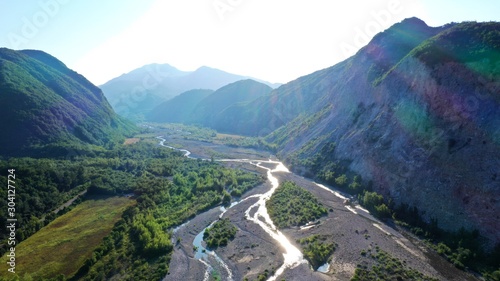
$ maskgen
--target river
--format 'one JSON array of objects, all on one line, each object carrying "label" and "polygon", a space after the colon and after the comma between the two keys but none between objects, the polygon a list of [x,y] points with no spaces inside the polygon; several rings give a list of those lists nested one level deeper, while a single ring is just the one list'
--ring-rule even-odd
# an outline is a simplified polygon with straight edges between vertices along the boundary
[{"label": "river", "polygon": [[[258,225],[285,249],[284,258],[284,262],[268,280],[273,281],[288,268],[292,268],[302,263],[307,263],[299,249],[290,243],[288,239],[282,232],[277,229],[269,215],[266,206],[266,202],[272,195],[279,185],[279,180],[272,174],[277,173],[289,173],[289,171],[282,162],[270,160],[229,159],[218,159],[217,162],[238,162],[251,164],[267,171],[267,177],[273,187],[270,190],[262,194],[252,195],[232,204],[227,208],[229,209],[250,198],[257,198],[257,202],[251,205],[245,212],[246,219],[253,222]],[[213,251],[206,249],[201,243],[206,227],[194,238],[193,246],[197,249],[195,257],[203,262],[206,266],[205,280],[208,280],[209,274],[213,267],[210,265],[208,255],[213,256],[227,272],[228,280],[232,280],[233,275],[228,265]],[[159,136],[160,141],[159,145],[184,152],[185,157],[190,157],[190,151],[183,149],[178,149],[164,144],[166,139]],[[275,164],[275,168],[271,169],[261,164]],[[227,210],[221,206],[221,212],[220,219]],[[213,226],[214,220],[208,227]],[[252,215],[251,214],[253,210],[257,210]]]},{"label": "river", "polygon": [[[327,262],[316,270],[325,274],[308,280],[326,280],[331,277],[332,272],[339,277],[348,279],[352,277],[359,258],[351,254],[369,249],[375,245],[402,259],[414,268],[426,273],[431,276],[461,276],[455,280],[478,280],[458,270],[439,256],[433,255],[433,263],[429,264],[426,253],[396,230],[381,222],[360,205],[349,202],[352,197],[339,191],[293,174],[284,166],[282,162],[269,160],[233,159],[219,159],[213,161],[224,162],[237,162],[250,164],[266,171],[268,180],[271,185],[270,189],[259,194],[248,196],[226,208],[221,207],[219,217],[220,218],[230,209],[244,201],[252,198],[257,200],[244,205],[246,209],[235,210],[240,214],[250,221],[268,234],[278,246],[284,249],[283,262],[275,272],[268,280],[275,281],[279,276],[293,279],[295,272],[301,272],[303,277],[308,274],[302,264],[308,264],[300,250],[291,244],[289,239],[279,230],[275,226],[269,215],[265,204],[279,185],[279,178],[286,179],[292,178],[304,186],[325,196],[325,191],[334,197],[326,196],[325,198],[337,197],[335,210],[343,210],[343,212],[336,212],[335,221],[327,218],[321,224],[337,227],[335,232],[342,234],[335,239],[344,246],[337,249],[338,253],[332,262]],[[238,269],[233,263],[230,268],[214,251],[207,251],[202,245],[204,229],[200,233],[197,227],[196,236],[192,245],[199,248],[194,257],[202,263],[196,265],[200,267],[196,272],[203,274],[201,264],[205,265],[204,280],[209,280],[213,269],[223,274],[225,270],[225,280],[233,280],[234,276],[239,276]],[[315,227],[315,225],[307,225],[300,228],[300,232],[306,232]],[[187,149],[177,149],[183,152],[186,157],[195,158]],[[165,145],[166,139],[159,137],[161,146],[176,149]],[[364,235],[358,235],[358,230],[363,231]],[[202,275],[195,279],[200,280]],[[191,223],[187,221],[184,225]],[[291,267],[296,269],[290,271]],[[231,271],[232,267],[235,272]],[[214,209],[210,211],[218,211]]]},{"label": "river", "polygon": [[[272,195],[279,185],[279,179],[273,175],[276,173],[291,173],[282,162],[270,160],[228,159],[215,159],[216,162],[234,162],[247,163],[263,169],[267,171],[267,178],[271,184],[271,189],[264,193],[249,196],[237,202],[233,202],[228,208],[221,207],[221,213],[218,218],[221,218],[227,210],[250,198],[257,198],[257,201],[248,208],[245,212],[245,218],[250,221],[258,225],[263,230],[285,250],[284,256],[284,262],[268,280],[273,281],[287,269],[293,268],[303,263],[309,263],[304,258],[302,252],[290,242],[286,236],[281,231],[277,229],[269,215],[265,203]],[[193,247],[197,248],[195,258],[201,261],[206,267],[205,277],[204,280],[208,280],[213,266],[210,262],[215,260],[226,272],[229,280],[233,280],[233,274],[227,264],[213,251],[207,249],[202,245],[203,235],[206,227],[201,232],[197,234],[193,242]],[[400,238],[402,235],[381,223],[375,218],[368,211],[357,204],[345,204],[344,207],[351,212],[372,221],[375,227],[389,236]],[[337,197],[343,200],[347,200],[350,196],[331,189],[321,184],[314,183],[314,185],[327,191]],[[165,147],[183,152],[185,157],[192,158],[191,152],[185,149],[178,149],[164,144],[166,139],[160,136],[160,145]],[[330,266],[328,262],[317,269],[321,272],[327,273]],[[273,168],[266,167],[262,164],[272,164]],[[213,221],[207,228],[211,226],[217,221]],[[302,229],[305,230],[313,226],[308,226]],[[205,161],[209,159],[199,158]],[[215,258],[210,260],[209,256]]]}]

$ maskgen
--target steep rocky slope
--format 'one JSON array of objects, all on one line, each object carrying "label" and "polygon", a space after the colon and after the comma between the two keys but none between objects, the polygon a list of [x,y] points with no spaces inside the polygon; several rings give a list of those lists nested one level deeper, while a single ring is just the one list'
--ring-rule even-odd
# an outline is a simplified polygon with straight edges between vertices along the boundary
[{"label": "steep rocky slope", "polygon": [[418,208],[420,215],[426,220],[436,219],[439,227],[448,230],[477,229],[492,242],[500,242],[500,150],[500,24],[468,22],[431,28],[418,18],[409,18],[375,36],[371,42],[352,57],[334,66],[297,79],[248,104],[235,105],[226,109],[222,118],[232,121],[225,130],[250,135],[266,136],[266,141],[277,145],[279,155],[295,169],[311,176],[323,175],[336,169],[350,176],[360,175],[365,185],[391,199],[395,206],[406,204]]},{"label": "steep rocky slope", "polygon": [[[388,34],[394,27],[374,38],[372,42],[352,58],[324,72],[329,72],[321,82],[315,84],[321,103],[314,103],[311,108],[326,107],[312,115],[305,114],[270,135],[267,140],[279,143],[281,155],[292,162],[297,158],[307,158],[318,152],[330,143],[335,143],[335,149],[329,157],[330,161],[342,161],[352,170],[373,183],[373,188],[398,204],[404,203],[418,208],[425,219],[436,219],[440,228],[455,231],[460,228],[477,229],[492,241],[500,242],[500,172],[500,86],[500,25],[496,23],[462,23],[440,29],[426,29],[440,31],[414,48],[408,44],[409,53],[401,52],[398,59],[390,49],[404,49],[398,40],[393,41]],[[399,25],[417,24],[426,30],[422,22],[412,19]]]},{"label": "steep rocky slope", "polygon": [[[255,135],[264,136],[301,115],[308,115],[316,113],[329,104],[334,103],[338,96],[356,95],[360,92],[372,91],[372,82],[383,73],[393,66],[413,49],[427,39],[435,35],[449,26],[434,28],[427,26],[422,20],[411,18],[395,25],[374,37],[373,41],[354,56],[333,66],[299,78],[280,87],[273,91],[269,97],[264,97],[254,101],[248,105],[239,104],[229,108],[225,111],[226,116],[220,116],[229,119],[235,119],[239,121],[229,126],[225,129],[249,135]],[[241,131],[241,127],[245,127],[245,131]]]}]

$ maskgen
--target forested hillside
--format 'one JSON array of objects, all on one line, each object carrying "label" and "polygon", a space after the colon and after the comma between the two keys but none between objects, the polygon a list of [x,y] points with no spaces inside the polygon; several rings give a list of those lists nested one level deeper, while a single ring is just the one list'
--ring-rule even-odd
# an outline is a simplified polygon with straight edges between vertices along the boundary
[{"label": "forested hillside", "polygon": [[[201,161],[185,158],[182,153],[152,144],[142,142],[106,151],[97,151],[78,155],[71,159],[43,159],[21,158],[0,162],[0,169],[16,168],[16,217],[21,228],[17,229],[19,247],[23,247],[24,239],[28,244],[31,235],[66,211],[55,214],[51,212],[67,200],[83,190],[87,190],[86,198],[98,196],[122,196],[126,194],[133,194],[134,206],[127,208],[119,221],[90,256],[85,257],[84,262],[78,266],[77,276],[83,280],[107,279],[119,274],[121,280],[160,279],[167,274],[169,257],[173,250],[173,246],[170,240],[170,229],[201,212],[231,199],[230,193],[234,191],[241,194],[263,181],[262,177],[251,173],[225,168],[219,164],[208,161]],[[33,277],[52,277],[39,272],[36,266],[29,269]],[[2,255],[7,249],[7,233],[2,232]],[[80,243],[68,237],[60,237],[59,233],[53,232],[54,239],[64,239],[71,243]],[[4,211],[0,216],[0,223],[6,224],[7,215]],[[7,209],[7,202],[1,201],[0,208]],[[51,255],[63,259],[71,258],[52,253]],[[7,198],[5,188],[0,195]]]},{"label": "forested hillside", "polygon": [[125,134],[131,134],[135,126],[114,113],[101,91],[82,76],[66,67],[62,62],[44,52],[32,50],[17,51],[4,48],[0,50],[0,104],[4,105],[0,113],[1,124],[0,129],[6,137],[0,139],[0,155],[13,155],[68,154],[68,148],[77,149],[90,145],[100,145],[111,146],[123,140]]},{"label": "forested hillside", "polygon": [[146,118],[149,120],[156,122],[162,122],[179,123],[186,122],[186,120],[189,120],[194,110],[199,103],[209,95],[213,93],[213,90],[197,89],[199,90],[191,90],[183,93],[173,98],[154,107],[151,111],[147,113]]},{"label": "forested hillside", "polygon": [[228,128],[241,121],[237,119],[227,119],[224,111],[228,108],[235,105],[243,105],[259,98],[265,96],[271,92],[272,88],[262,83],[249,79],[235,82],[222,87],[213,92],[207,92],[207,90],[199,90],[189,91],[161,104],[154,108],[148,116],[148,120],[155,122],[175,122],[187,124],[194,124],[211,128],[224,132],[229,132]]}]

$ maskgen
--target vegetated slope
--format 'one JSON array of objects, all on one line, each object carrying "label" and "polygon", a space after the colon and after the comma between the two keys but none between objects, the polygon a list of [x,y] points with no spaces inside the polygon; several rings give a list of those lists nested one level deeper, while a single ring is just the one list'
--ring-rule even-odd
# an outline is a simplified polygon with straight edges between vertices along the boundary
[{"label": "vegetated slope", "polygon": [[163,101],[187,90],[182,88],[177,82],[181,77],[188,75],[189,72],[179,70],[174,67],[167,64],[149,64],[115,78],[99,86],[102,90],[113,108],[117,113],[132,120],[140,120],[145,113]]},{"label": "vegetated slope", "polygon": [[211,90],[201,89],[196,89],[185,92],[169,100],[162,103],[157,106],[147,114],[147,119],[151,121],[158,122],[180,123],[184,122],[189,119],[190,116],[198,103],[209,95],[215,91]]},{"label": "vegetated slope", "polygon": [[148,120],[156,122],[176,122],[188,124],[195,124],[210,127],[225,133],[227,124],[234,121],[225,119],[225,115],[219,116],[225,109],[233,105],[248,102],[269,94],[272,90],[272,88],[262,83],[250,79],[238,81],[222,87],[214,92],[208,94],[200,90],[194,91],[189,91],[171,100],[165,102],[154,108],[148,116]]},{"label": "vegetated slope", "polygon": [[48,154],[47,146],[76,145],[86,144],[101,145],[114,143],[133,130],[134,126],[114,113],[101,91],[82,76],[66,67],[62,62],[44,52],[32,50],[16,51],[1,47],[0,52],[0,104],[4,107],[0,112],[0,129],[5,137],[0,139],[0,155],[19,155],[31,152],[32,157],[35,149],[40,152],[44,146]]},{"label": "vegetated slope", "polygon": [[251,101],[268,94],[271,92],[272,88],[262,83],[250,79],[234,82],[219,89],[201,101],[193,111],[188,122],[191,123],[199,124],[213,128],[222,132],[227,132],[226,123],[231,121],[219,117],[219,113],[223,112],[228,107],[232,105]]},{"label": "vegetated slope", "polygon": [[[100,86],[112,106],[117,113],[133,120],[141,121],[147,113],[160,103],[168,100],[184,92],[195,89],[208,89],[215,90],[228,84],[241,80],[251,78],[230,73],[220,70],[204,66],[194,71],[181,71],[167,64],[150,64],[134,70],[111,80]],[[276,88],[279,84],[273,84],[263,81],[262,82]]]},{"label": "vegetated slope", "polygon": [[[416,207],[425,220],[436,219],[438,227],[452,231],[464,228],[477,229],[492,242],[500,242],[500,208],[498,200],[500,196],[500,95],[500,24],[467,22],[436,28],[427,27],[422,21],[413,18],[404,21],[379,34],[353,57],[337,65],[301,78],[274,91],[266,102],[254,103],[257,108],[266,108],[267,104],[273,104],[275,112],[269,112],[267,122],[255,114],[248,119],[259,125],[254,129],[271,131],[281,124],[287,124],[268,136],[266,141],[278,143],[280,155],[296,170],[308,171],[315,175],[323,175],[331,169],[340,167],[361,175],[365,183],[370,181],[374,190],[391,199],[394,205],[405,204]],[[245,114],[258,111],[255,107],[239,111]]]}]

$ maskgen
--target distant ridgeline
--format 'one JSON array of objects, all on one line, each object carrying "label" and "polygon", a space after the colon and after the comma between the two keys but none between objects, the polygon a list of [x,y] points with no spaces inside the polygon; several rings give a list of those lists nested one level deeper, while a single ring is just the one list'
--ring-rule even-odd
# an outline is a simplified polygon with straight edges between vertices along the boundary
[{"label": "distant ridgeline", "polygon": [[[293,169],[332,184],[346,184],[358,189],[360,184],[368,186],[392,201],[393,207],[403,205],[416,208],[425,221],[436,221],[439,227],[454,232],[463,227],[469,230],[477,229],[492,242],[500,242],[500,69],[500,23],[493,22],[481,23],[472,22],[454,23],[439,27],[430,27],[417,18],[409,18],[376,35],[371,42],[350,58],[333,66],[297,79],[251,100],[230,104],[198,122],[224,132],[265,137],[265,141],[277,148],[277,153]],[[163,121],[161,110],[167,117],[168,104],[163,104],[153,111],[152,120]],[[203,113],[203,106],[191,108],[192,116]],[[195,123],[192,118],[178,121]],[[233,96],[240,93],[234,88]]]},{"label": "distant ridgeline", "polygon": [[61,62],[55,58],[41,51],[29,50],[16,51],[0,47],[0,104],[2,108],[0,112],[0,130],[2,134],[0,141],[0,155],[7,156],[17,156],[54,155],[68,152],[68,148],[79,149],[89,145],[110,146],[123,140],[125,134],[129,134],[136,128],[133,124],[114,113],[100,89],[79,74],[69,69]]},{"label": "distant ridgeline", "polygon": [[[143,121],[146,115],[159,104],[175,97],[182,93],[200,89],[206,89],[214,91],[229,84],[237,81],[251,79],[259,81],[274,88],[280,84],[275,84],[249,77],[234,74],[205,66],[201,67],[194,71],[181,71],[167,64],[150,64],[136,69],[113,79],[100,86],[115,111],[121,115],[135,121]],[[196,96],[195,92],[191,93]]]},{"label": "distant ridgeline", "polygon": [[192,90],[184,93],[155,107],[147,116],[148,120],[156,122],[176,122],[188,124],[195,124],[212,128],[225,133],[228,123],[238,122],[238,120],[231,120],[224,118],[227,117],[225,110],[235,105],[242,105],[269,94],[272,90],[272,88],[262,83],[250,79],[238,81],[227,85],[215,91],[207,90]]}]

